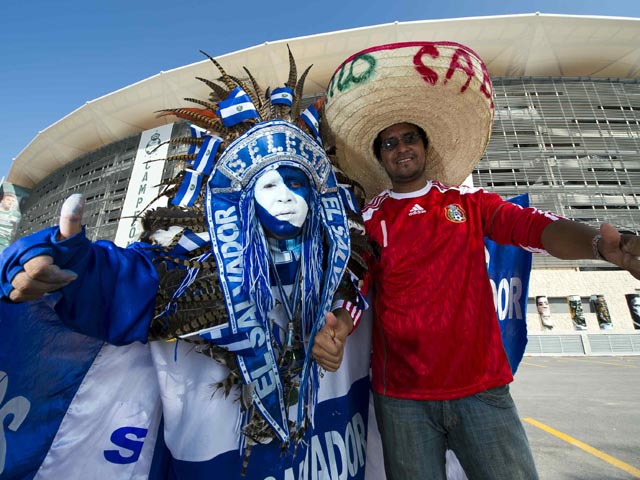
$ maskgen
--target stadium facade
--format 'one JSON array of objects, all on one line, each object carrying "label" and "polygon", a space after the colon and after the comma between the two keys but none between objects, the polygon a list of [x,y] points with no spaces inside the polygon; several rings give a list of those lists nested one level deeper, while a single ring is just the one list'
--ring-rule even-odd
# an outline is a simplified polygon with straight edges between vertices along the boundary
[{"label": "stadium facade", "polygon": [[[307,102],[322,95],[336,66],[350,55],[371,45],[416,40],[450,40],[471,46],[485,61],[494,85],[495,120],[489,148],[472,175],[473,184],[497,192],[505,198],[529,192],[531,205],[595,225],[608,221],[625,232],[640,233],[640,19],[533,14],[396,23],[267,43],[218,57],[229,73],[242,73],[242,65],[249,65],[260,84],[279,85],[289,67],[285,48],[288,43],[299,66],[314,65],[306,81],[304,95]],[[30,192],[22,202],[18,236],[56,223],[60,206],[69,193],[80,192],[86,197],[85,221],[89,238],[114,239],[123,246],[135,238],[138,228],[131,217],[156,198],[159,179],[173,174],[173,167],[159,160],[179,147],[156,147],[170,137],[185,136],[189,125],[152,112],[185,104],[183,97],[203,98],[207,87],[194,77],[212,78],[217,72],[208,60],[157,75],[90,102],[39,133],[13,162],[7,182]],[[632,305],[637,299],[640,316],[640,281],[602,261],[562,261],[536,254],[529,290],[528,328],[532,334],[528,350],[530,354],[562,353],[581,354],[640,353],[640,319]],[[545,296],[551,308],[550,318],[538,314],[535,298]],[[582,313],[587,326],[577,331],[575,315]],[[603,319],[603,311],[612,320],[608,326]]]}]

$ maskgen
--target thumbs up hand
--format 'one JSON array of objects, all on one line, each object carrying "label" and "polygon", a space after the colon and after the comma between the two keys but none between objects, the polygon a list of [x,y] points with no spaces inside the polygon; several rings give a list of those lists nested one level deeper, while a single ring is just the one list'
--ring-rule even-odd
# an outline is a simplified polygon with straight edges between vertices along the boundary
[{"label": "thumbs up hand", "polygon": [[60,232],[58,240],[61,241],[65,240],[81,232],[82,230],[82,219],[84,207],[84,200],[81,194],[73,194],[65,200],[62,206],[61,211],[59,224]]},{"label": "thumbs up hand", "polygon": [[332,372],[337,371],[341,364],[348,335],[353,330],[353,322],[349,312],[345,309],[341,308],[326,314],[326,322],[322,329],[319,330],[315,338],[312,353],[317,363],[326,370]]},{"label": "thumbs up hand", "polygon": [[[23,270],[16,275],[11,282],[13,289],[9,295],[10,301],[21,302],[39,299],[46,294],[64,287],[77,278],[77,274],[69,270],[63,270],[53,263],[53,257],[46,255],[41,255],[31,259],[24,264]],[[80,194],[75,194],[66,199],[62,207],[59,224],[59,233],[56,240],[61,242],[81,232],[82,228],[82,217],[84,205],[84,200]]]}]

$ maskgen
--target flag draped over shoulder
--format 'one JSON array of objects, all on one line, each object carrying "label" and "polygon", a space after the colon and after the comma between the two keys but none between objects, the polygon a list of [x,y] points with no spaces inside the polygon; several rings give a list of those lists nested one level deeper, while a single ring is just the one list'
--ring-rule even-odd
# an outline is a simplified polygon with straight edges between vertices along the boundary
[{"label": "flag draped over shoulder", "polygon": [[[489,239],[485,239],[487,267],[494,295],[497,317],[500,325],[504,347],[514,375],[522,358],[527,344],[527,335],[526,318],[529,280],[532,262],[532,254],[519,247],[504,245],[499,245]],[[529,207],[529,198],[527,193],[512,198],[508,200],[523,207]]]}]

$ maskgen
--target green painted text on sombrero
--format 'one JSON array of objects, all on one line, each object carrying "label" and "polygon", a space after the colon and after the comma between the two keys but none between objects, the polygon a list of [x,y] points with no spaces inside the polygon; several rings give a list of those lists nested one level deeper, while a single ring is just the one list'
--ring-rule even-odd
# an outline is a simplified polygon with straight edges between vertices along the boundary
[{"label": "green painted text on sombrero", "polygon": [[341,93],[357,85],[365,83],[369,80],[374,73],[376,68],[376,60],[372,55],[364,54],[357,57],[347,64],[344,64],[340,69],[332,78],[327,90],[327,95],[330,99],[334,94],[334,88],[337,88]]}]

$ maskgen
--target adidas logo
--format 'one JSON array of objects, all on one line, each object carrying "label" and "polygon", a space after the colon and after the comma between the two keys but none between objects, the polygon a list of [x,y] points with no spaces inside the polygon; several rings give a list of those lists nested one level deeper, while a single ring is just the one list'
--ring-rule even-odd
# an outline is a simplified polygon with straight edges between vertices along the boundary
[{"label": "adidas logo", "polygon": [[426,213],[426,209],[425,211],[420,205],[416,204],[414,204],[409,213],[409,216],[417,215],[418,214],[422,214]]}]

